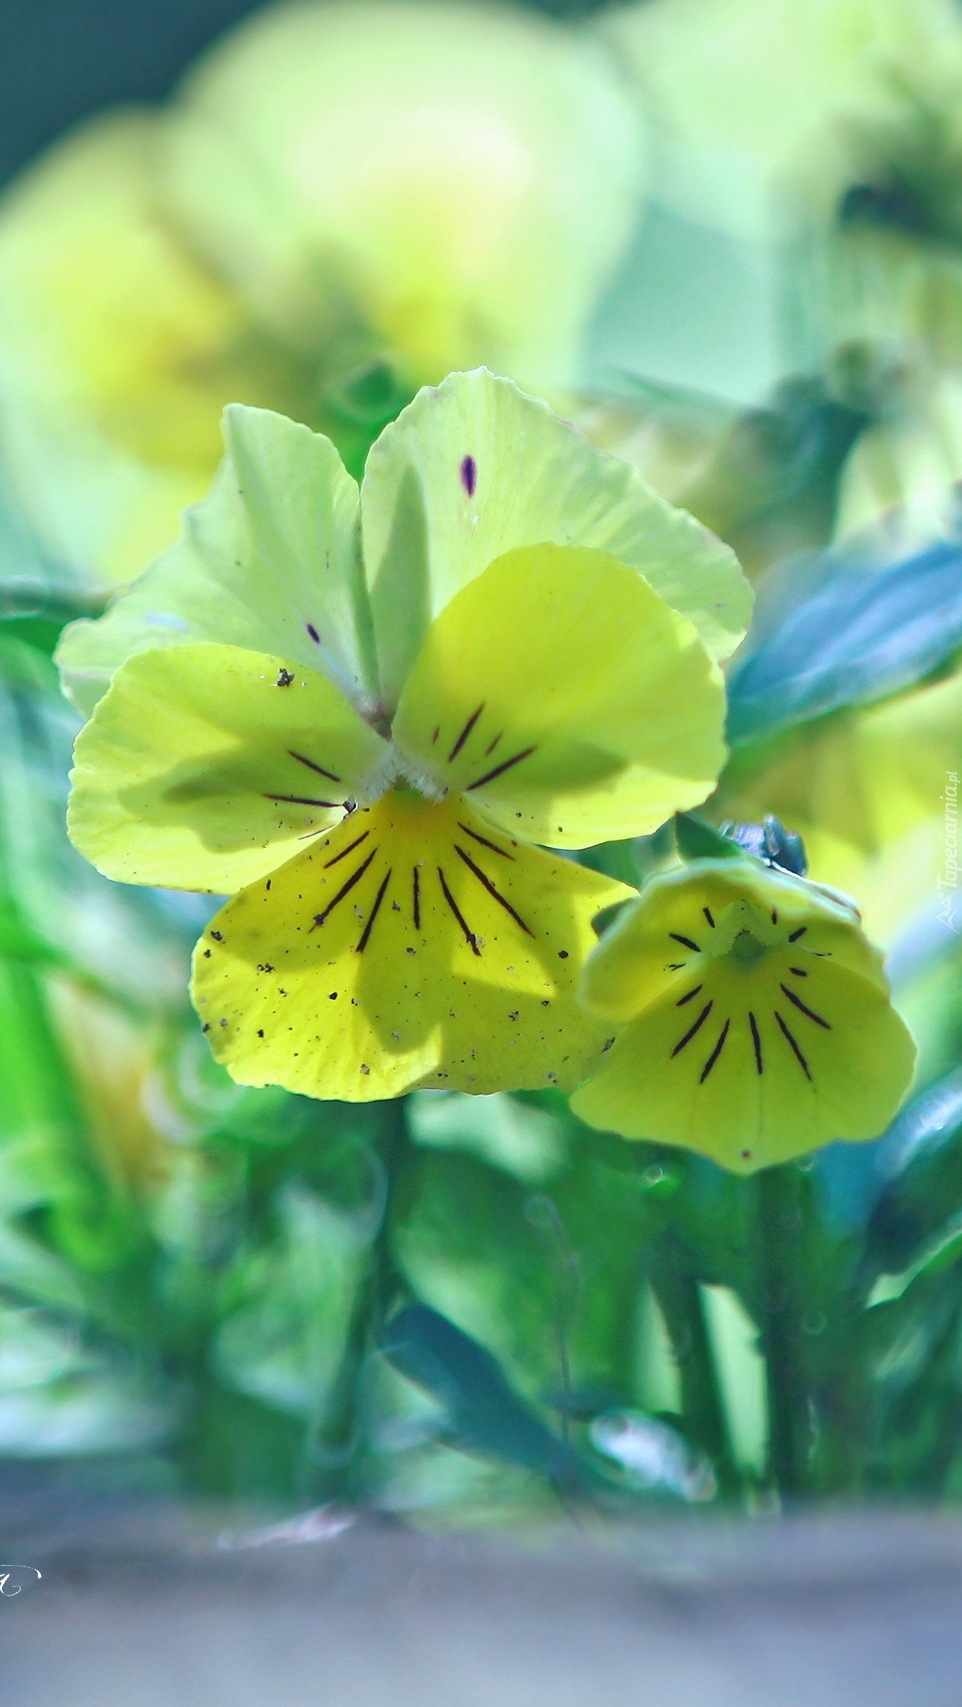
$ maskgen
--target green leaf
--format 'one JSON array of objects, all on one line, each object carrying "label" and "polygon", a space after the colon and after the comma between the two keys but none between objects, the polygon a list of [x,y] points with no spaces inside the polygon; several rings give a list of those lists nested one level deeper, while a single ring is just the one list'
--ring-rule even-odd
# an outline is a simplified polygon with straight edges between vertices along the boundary
[{"label": "green leaf", "polygon": [[562,1441],[552,1433],[509,1384],[493,1354],[436,1311],[418,1303],[403,1310],[388,1324],[380,1349],[399,1372],[443,1403],[456,1444],[556,1477],[570,1472],[570,1454]]},{"label": "green leaf", "polygon": [[674,820],[676,842],[679,854],[687,861],[708,858],[724,859],[744,857],[743,848],[719,830],[690,813],[677,813]]}]

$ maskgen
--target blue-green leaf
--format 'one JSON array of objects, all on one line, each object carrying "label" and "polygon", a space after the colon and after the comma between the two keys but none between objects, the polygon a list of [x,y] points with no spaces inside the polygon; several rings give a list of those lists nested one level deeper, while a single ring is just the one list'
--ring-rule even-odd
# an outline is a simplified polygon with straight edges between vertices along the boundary
[{"label": "blue-green leaf", "polygon": [[962,1069],[954,1070],[911,1101],[894,1122],[879,1149],[878,1162],[888,1181],[877,1200],[867,1231],[868,1259],[877,1272],[899,1273],[916,1261],[962,1208]]},{"label": "blue-green leaf", "polygon": [[387,1326],[380,1350],[401,1374],[427,1391],[445,1406],[451,1434],[458,1445],[554,1476],[570,1472],[570,1456],[563,1442],[555,1436],[510,1386],[498,1362],[489,1351],[435,1310],[419,1304],[404,1308]]},{"label": "blue-green leaf", "polygon": [[915,555],[881,566],[826,552],[802,564],[786,564],[767,579],[760,595],[747,652],[730,678],[728,737],[736,745],[852,704],[876,701],[915,682],[943,663],[962,643],[962,539],[940,542]]}]

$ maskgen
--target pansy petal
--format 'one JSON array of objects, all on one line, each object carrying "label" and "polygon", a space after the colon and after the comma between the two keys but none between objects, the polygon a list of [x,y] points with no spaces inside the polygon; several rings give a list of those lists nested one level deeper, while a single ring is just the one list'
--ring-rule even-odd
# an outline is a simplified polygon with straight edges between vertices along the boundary
[{"label": "pansy petal", "polygon": [[599,451],[544,404],[523,394],[514,384],[482,370],[449,376],[436,390],[424,390],[383,433],[368,458],[361,498],[366,568],[373,606],[382,691],[388,706],[395,704],[431,621],[462,588],[505,552],[546,542],[599,549],[641,572],[669,605],[691,621],[713,656],[726,657],[745,634],[752,594],[733,553],[691,517],[662,500],[629,465]]},{"label": "pansy petal", "polygon": [[368,704],[376,692],[371,670],[369,617],[359,557],[357,489],[329,440],[271,411],[231,405],[223,416],[226,453],[209,498],[186,515],[184,540],[158,560],[100,621],[75,623],[67,631],[57,654],[67,694],[88,715],[120,664],[133,654],[148,649],[207,639],[259,651],[267,650],[322,673],[359,707]]},{"label": "pansy petal", "polygon": [[855,915],[813,884],[784,873],[767,870],[758,861],[747,859],[726,861],[702,860],[654,877],[646,886],[639,904],[624,911],[604,937],[586,969],[581,996],[591,1011],[611,1022],[624,1023],[658,1000],[667,986],[692,981],[693,968],[702,966],[702,956],[717,954],[719,933],[725,931],[727,910],[748,900],[757,910],[752,929],[766,934],[771,946],[791,945],[795,962],[830,958],[888,993],[882,958],[856,926]]},{"label": "pansy petal", "polygon": [[594,1076],[572,1098],[572,1109],[588,1124],[636,1138],[684,1146],[702,1152],[735,1172],[748,1172],[787,1160],[836,1139],[863,1140],[875,1137],[887,1126],[910,1080],[915,1051],[907,1029],[878,986],[841,966],[825,972],[818,994],[800,1010],[785,994],[773,970],[767,994],[735,988],[731,979],[709,974],[694,995],[664,997],[626,1027]]},{"label": "pansy petal", "polygon": [[120,880],[228,894],[290,858],[309,839],[338,821],[361,776],[386,755],[387,747],[321,675],[280,658],[226,646],[197,644],[139,654],[123,665],[77,741],[68,828],[75,845],[101,872]]},{"label": "pansy petal", "polygon": [[216,917],[195,952],[193,996],[215,1055],[242,1084],[276,1083],[306,1095],[357,1101],[390,1097],[419,1085],[478,1092],[576,1083],[601,1055],[606,1030],[579,1010],[574,995],[580,968],[594,940],[590,920],[597,910],[633,893],[608,878],[529,848],[491,828],[461,799],[432,803],[408,790],[393,790],[263,880],[244,889]]},{"label": "pansy petal", "polygon": [[722,736],[724,701],[720,672],[690,625],[654,593],[644,578],[603,552],[544,545],[505,554],[459,592],[434,621],[402,696],[393,729],[399,747],[451,791],[466,792],[487,815],[527,839],[553,846],[574,847],[651,832],[676,809],[699,803],[710,792],[725,757]]}]

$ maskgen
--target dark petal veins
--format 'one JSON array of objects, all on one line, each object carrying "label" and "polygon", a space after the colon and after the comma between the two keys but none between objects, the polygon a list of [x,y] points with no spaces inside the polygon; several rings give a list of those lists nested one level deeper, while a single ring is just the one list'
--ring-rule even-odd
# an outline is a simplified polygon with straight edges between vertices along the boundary
[{"label": "dark petal veins", "polygon": [[346,857],[368,837],[371,832],[367,829],[339,853],[325,863],[325,869],[328,869],[338,863]]},{"label": "dark petal veins", "polygon": [[334,809],[344,804],[341,802],[335,802],[304,797],[299,797],[288,794],[266,793],[263,797],[273,801],[306,805],[321,808]]},{"label": "dark petal veins", "polygon": [[364,951],[368,943],[379,911],[385,896],[392,873],[390,868],[382,881],[376,895],[370,914],[356,948],[356,952],[360,953]]},{"label": "dark petal veins", "polygon": [[476,956],[480,957],[480,950],[476,937],[467,924],[449,888],[442,869],[439,865],[437,869],[441,887],[445,900],[458,923],[467,942]]},{"label": "dark petal veins", "polygon": [[459,827],[475,841],[504,858],[512,861],[516,857],[459,821]]},{"label": "dark petal veins", "polygon": [[816,1013],[803,1002],[800,997],[784,984],[780,984],[781,990],[797,1009],[822,1028],[828,1030],[832,1029],[831,1024]]},{"label": "dark petal veins", "polygon": [[713,1001],[710,1000],[701,1011],[694,1023],[674,1047],[672,1053],[672,1059],[691,1041],[707,1018],[713,1007]]},{"label": "dark petal veins", "polygon": [[293,758],[311,770],[335,782],[340,782],[341,778],[305,756],[288,748],[288,754]]},{"label": "dark petal veins", "polygon": [[537,750],[536,745],[532,745],[511,757],[489,771],[479,778],[467,785],[467,791],[471,791],[479,788],[492,781],[514,766],[533,754]]},{"label": "dark petal veins", "polygon": [[713,1050],[702,1069],[699,1082],[704,1083],[720,1056],[728,1035],[730,1027],[730,1019],[726,1019],[725,1023]]},{"label": "dark petal veins", "polygon": [[756,1020],[753,1013],[749,1012],[748,1016],[753,1042],[756,1067],[756,1071],[760,1076],[763,1072],[763,1058],[761,1040]]},{"label": "dark petal veins", "polygon": [[455,852],[486,890],[506,911],[526,934],[533,936],[533,932],[513,906],[499,891],[491,880],[461,847],[455,844]]},{"label": "dark petal veins", "polygon": [[786,1023],[777,1010],[773,1010],[776,1021],[779,1027],[793,1051],[807,1078],[812,1082],[812,1076],[806,1059],[794,1036]]},{"label": "dark petal veins", "polygon": [[345,882],[337,893],[320,914],[315,916],[314,926],[322,925],[333,910],[346,896],[360,880],[376,856],[377,849],[370,852],[366,858]]},{"label": "dark petal veins", "polygon": [[449,754],[449,762],[454,760],[463,747],[484,709],[483,701],[470,716],[462,729]]}]

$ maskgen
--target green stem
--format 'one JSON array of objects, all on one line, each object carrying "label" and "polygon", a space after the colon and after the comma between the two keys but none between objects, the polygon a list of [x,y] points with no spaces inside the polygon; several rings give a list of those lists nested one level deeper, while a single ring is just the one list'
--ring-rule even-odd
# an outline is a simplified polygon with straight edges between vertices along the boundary
[{"label": "green stem", "polygon": [[758,1283],[760,1340],[765,1361],[769,1432],[768,1476],[780,1494],[788,1497],[802,1492],[806,1486],[811,1432],[807,1389],[801,1357],[802,1343],[799,1249],[803,1227],[802,1178],[796,1166],[789,1164],[763,1170],[756,1176],[756,1228],[759,1265]]},{"label": "green stem", "polygon": [[673,1239],[667,1234],[657,1241],[649,1260],[649,1279],[667,1330],[679,1376],[683,1419],[689,1440],[709,1456],[721,1486],[729,1490],[737,1486],[737,1476],[700,1288],[694,1277],[690,1274]]},{"label": "green stem", "polygon": [[359,1286],[336,1389],[328,1406],[322,1452],[336,1470],[337,1493],[356,1500],[364,1497],[364,1468],[368,1448],[366,1422],[366,1383],[369,1360],[380,1343],[386,1323],[398,1298],[404,1294],[404,1283],[393,1260],[393,1230],[396,1208],[396,1187],[410,1142],[403,1098],[385,1104],[377,1156],[384,1175],[384,1201],[378,1229],[371,1246],[367,1271]]},{"label": "green stem", "polygon": [[386,1104],[379,1155],[385,1174],[385,1202],[378,1230],[372,1247],[370,1281],[371,1314],[370,1319],[372,1345],[378,1345],[393,1307],[406,1290],[405,1283],[395,1264],[393,1250],[394,1227],[397,1216],[397,1190],[411,1144],[408,1124],[406,1099],[402,1097]]}]

